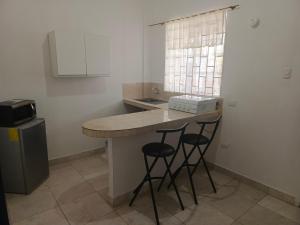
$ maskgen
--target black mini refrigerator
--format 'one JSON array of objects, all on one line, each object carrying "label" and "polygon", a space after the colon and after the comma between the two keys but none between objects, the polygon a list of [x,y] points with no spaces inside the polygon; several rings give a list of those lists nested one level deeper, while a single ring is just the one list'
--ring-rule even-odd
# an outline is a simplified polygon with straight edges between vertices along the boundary
[{"label": "black mini refrigerator", "polygon": [[47,147],[46,137],[45,120],[37,118],[20,125],[11,127],[0,127],[0,161],[2,172],[4,191],[10,193],[29,194],[49,177],[49,171]]}]

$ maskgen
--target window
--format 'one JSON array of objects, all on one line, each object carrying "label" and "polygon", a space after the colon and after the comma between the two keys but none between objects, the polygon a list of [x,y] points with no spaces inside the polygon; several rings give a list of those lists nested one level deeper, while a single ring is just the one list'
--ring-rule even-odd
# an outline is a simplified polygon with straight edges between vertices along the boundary
[{"label": "window", "polygon": [[210,96],[220,96],[220,92],[223,66],[223,59],[227,10],[223,10],[189,18],[177,20],[166,24],[166,41],[165,64],[165,78],[164,87],[165,91],[182,93],[195,95]]}]

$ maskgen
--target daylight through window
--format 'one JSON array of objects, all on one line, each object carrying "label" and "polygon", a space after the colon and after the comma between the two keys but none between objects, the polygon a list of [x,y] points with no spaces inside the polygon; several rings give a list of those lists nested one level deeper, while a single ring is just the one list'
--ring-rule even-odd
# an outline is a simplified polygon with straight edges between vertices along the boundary
[{"label": "daylight through window", "polygon": [[221,83],[223,68],[223,62],[225,34],[227,15],[227,10],[224,10],[215,12],[180,20],[166,23],[166,41],[165,64],[165,78],[164,87],[165,91],[207,96],[219,96],[220,94]]}]

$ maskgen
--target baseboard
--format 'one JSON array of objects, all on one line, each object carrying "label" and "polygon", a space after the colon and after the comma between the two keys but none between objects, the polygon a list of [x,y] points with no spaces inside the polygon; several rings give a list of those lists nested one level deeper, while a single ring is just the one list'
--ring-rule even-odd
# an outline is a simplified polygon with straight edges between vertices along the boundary
[{"label": "baseboard", "polygon": [[[207,163],[210,168],[225,174],[235,179],[247,184],[264,192],[269,195],[281,200],[287,203],[294,205],[298,207],[299,206],[297,203],[296,198],[288,194],[258,182],[251,179],[242,175],[227,169],[215,164],[207,162]],[[132,192],[126,193],[113,199],[109,196],[108,197],[108,192],[104,193],[106,194],[102,193],[106,201],[113,207],[117,207],[129,201],[132,196]],[[141,191],[140,195],[149,194],[149,189],[146,184],[144,189]],[[160,182],[155,181],[153,185],[155,186],[155,185],[159,183]]]},{"label": "baseboard", "polygon": [[78,159],[100,153],[105,152],[105,147],[101,148],[100,148],[84,152],[72,155],[59,158],[49,160],[49,166],[54,165],[66,162],[73,160]]},{"label": "baseboard", "polygon": [[208,163],[210,167],[229,176],[234,177],[234,178],[243,182],[260,190],[268,194],[269,195],[286,202],[290,204],[294,205],[298,207],[299,205],[297,204],[296,197],[290,195],[281,191],[277,190],[273,188],[251,179],[242,175],[220,166],[212,163]]},{"label": "baseboard", "polygon": [[[297,201],[295,197],[271,187],[270,187],[247,177],[215,164],[207,162],[209,167],[234,178],[241,181],[262,191],[276,198],[286,202],[293,205],[299,206]],[[100,153],[105,152],[105,147],[93,150],[60,158],[49,160],[49,166],[54,165],[85,157]],[[116,207],[127,201],[128,201],[129,197],[130,197],[130,193],[127,193],[114,199],[110,198],[107,193],[106,193],[101,192],[106,201],[110,203],[113,207]],[[141,194],[144,194],[148,192],[148,188],[144,189]]]},{"label": "baseboard", "polygon": [[100,194],[106,202],[114,208],[116,208],[124,204],[128,203],[130,199],[129,196],[130,198],[130,193],[127,193],[117,197],[113,199],[114,198],[112,198],[108,195],[108,191],[104,192],[106,193],[102,192]]}]

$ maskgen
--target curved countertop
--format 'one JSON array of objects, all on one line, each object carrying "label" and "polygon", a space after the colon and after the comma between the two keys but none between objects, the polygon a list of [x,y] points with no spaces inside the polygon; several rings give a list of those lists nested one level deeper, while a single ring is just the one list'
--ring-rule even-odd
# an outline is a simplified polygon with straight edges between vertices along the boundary
[{"label": "curved countertop", "polygon": [[109,138],[129,136],[134,135],[153,130],[160,128],[164,125],[171,125],[172,123],[181,121],[186,122],[191,121],[197,119],[201,119],[213,117],[217,116],[221,113],[220,109],[210,113],[198,114],[200,115],[173,110],[168,109],[168,105],[167,103],[156,105],[154,105],[135,100],[129,99],[124,99],[124,103],[127,104],[144,109],[149,110],[135,113],[131,113],[112,116],[95,119],[85,122],[82,126],[83,134],[91,137],[104,138]]}]

